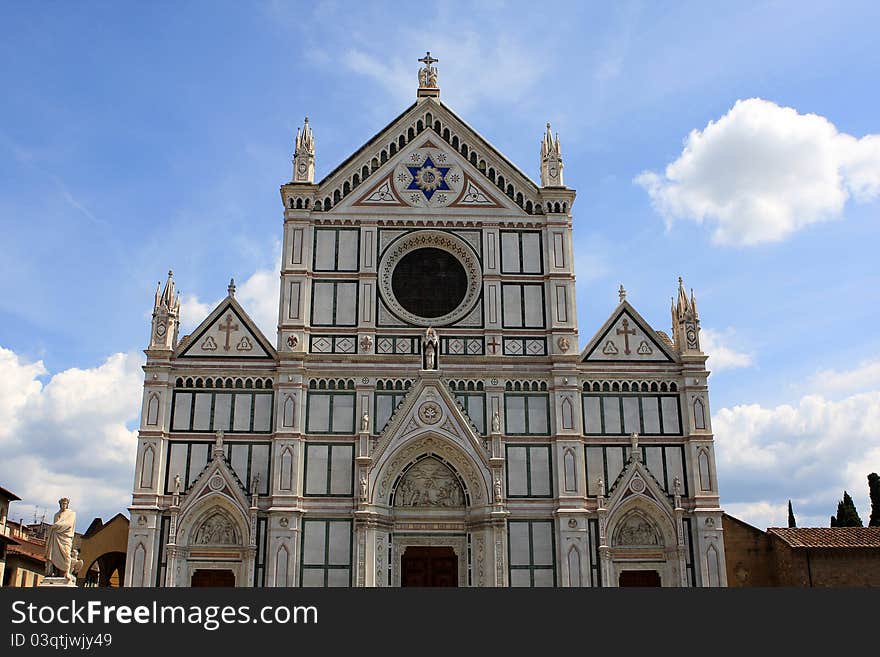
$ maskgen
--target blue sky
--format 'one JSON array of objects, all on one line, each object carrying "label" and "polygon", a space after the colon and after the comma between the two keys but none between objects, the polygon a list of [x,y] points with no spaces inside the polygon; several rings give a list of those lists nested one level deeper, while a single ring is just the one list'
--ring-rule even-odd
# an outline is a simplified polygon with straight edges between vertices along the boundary
[{"label": "blue sky", "polygon": [[242,283],[244,304],[271,331],[281,222],[279,185],[289,179],[293,135],[307,114],[317,137],[317,177],[327,173],[415,99],[417,60],[428,48],[439,60],[441,99],[536,180],[540,137],[547,120],[562,138],[566,184],[579,192],[574,209],[581,347],[612,311],[621,281],[637,309],[658,329],[669,330],[669,302],[680,274],[696,292],[707,344],[714,347],[710,387],[723,507],[760,526],[784,523],[784,504],[792,497],[802,524],[826,524],[846,486],[868,519],[866,473],[880,469],[880,340],[878,336],[880,167],[876,30],[880,9],[876,3],[560,3],[556,14],[546,4],[502,2],[433,4],[413,12],[396,3],[294,2],[88,3],[5,4],[0,10],[1,101],[0,106],[0,375],[0,446],[10,457],[0,467],[0,483],[26,498],[17,508],[50,507],[61,493],[79,497],[82,516],[109,515],[128,505],[142,359],[155,283],[173,266],[190,323],[224,294],[230,275]]}]

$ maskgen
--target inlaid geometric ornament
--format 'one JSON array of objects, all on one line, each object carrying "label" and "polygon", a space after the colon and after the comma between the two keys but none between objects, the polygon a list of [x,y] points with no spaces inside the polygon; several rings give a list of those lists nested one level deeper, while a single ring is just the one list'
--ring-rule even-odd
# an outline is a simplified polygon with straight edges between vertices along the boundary
[{"label": "inlaid geometric ornament", "polygon": [[402,201],[394,189],[391,174],[382,180],[373,188],[354,203],[355,206],[406,206]]},{"label": "inlaid geometric ornament", "polygon": [[206,351],[215,351],[217,348],[217,344],[212,336],[208,336],[204,342],[201,346],[202,349]]},{"label": "inlaid geometric ornament", "polygon": [[646,340],[641,341],[637,351],[638,355],[651,355],[653,352],[653,350]]},{"label": "inlaid geometric ornament", "polygon": [[606,342],[606,344],[602,350],[603,354],[610,355],[618,355],[619,351],[615,344],[610,340]]},{"label": "inlaid geometric ornament", "polygon": [[465,178],[461,193],[449,207],[472,207],[477,206],[491,208],[502,208],[503,206],[491,195],[484,190],[469,177],[465,173]]},{"label": "inlaid geometric ornament", "polygon": [[424,161],[420,166],[406,166],[413,178],[406,190],[420,190],[428,201],[436,191],[452,191],[447,183],[445,177],[451,167],[443,167],[435,166],[430,156],[427,156]]}]

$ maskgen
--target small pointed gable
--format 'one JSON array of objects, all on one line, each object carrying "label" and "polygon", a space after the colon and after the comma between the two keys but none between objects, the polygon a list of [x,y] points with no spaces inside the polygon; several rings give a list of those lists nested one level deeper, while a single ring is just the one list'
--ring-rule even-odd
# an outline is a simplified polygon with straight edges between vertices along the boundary
[{"label": "small pointed gable", "polygon": [[275,359],[277,353],[250,317],[232,296],[227,296],[197,328],[178,345],[175,354],[176,358],[212,358]]},{"label": "small pointed gable", "polygon": [[372,458],[378,463],[384,453],[394,450],[400,444],[425,433],[432,433],[450,439],[477,461],[488,467],[488,458],[482,446],[482,441],[473,423],[456,401],[446,386],[436,379],[423,379],[413,385],[382,432]]},{"label": "small pointed gable", "polygon": [[582,355],[582,362],[606,362],[610,361],[639,363],[644,362],[676,362],[676,357],[663,340],[625,299],[618,306],[609,318],[587,345]]},{"label": "small pointed gable", "polygon": [[233,501],[238,508],[246,515],[249,506],[248,493],[244,485],[221,453],[215,450],[211,460],[206,465],[186,492],[186,496],[180,508],[181,515],[198,504],[201,499],[213,495],[221,495]]}]

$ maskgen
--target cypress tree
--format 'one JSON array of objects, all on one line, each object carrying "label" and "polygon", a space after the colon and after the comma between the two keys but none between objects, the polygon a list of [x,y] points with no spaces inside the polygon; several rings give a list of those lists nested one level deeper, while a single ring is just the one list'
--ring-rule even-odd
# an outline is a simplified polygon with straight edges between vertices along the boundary
[{"label": "cypress tree", "polygon": [[796,521],[793,511],[791,500],[788,500],[788,528],[797,528]]},{"label": "cypress tree", "polygon": [[846,491],[844,491],[843,499],[838,504],[837,515],[831,517],[831,527],[863,527],[862,519],[859,516],[853,501]]},{"label": "cypress tree", "polygon": [[871,513],[869,523],[869,527],[880,527],[880,476],[876,473],[872,473],[867,476],[871,503]]}]

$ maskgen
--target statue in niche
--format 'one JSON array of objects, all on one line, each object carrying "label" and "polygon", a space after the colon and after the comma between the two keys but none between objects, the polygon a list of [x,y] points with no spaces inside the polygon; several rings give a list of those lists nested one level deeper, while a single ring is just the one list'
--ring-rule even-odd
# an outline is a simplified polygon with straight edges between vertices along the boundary
[{"label": "statue in niche", "polygon": [[599,477],[597,480],[598,496],[603,498],[605,495],[605,484],[603,478]]},{"label": "statue in niche", "polygon": [[362,477],[360,481],[360,485],[361,501],[367,501],[368,484],[366,477]]},{"label": "statue in niche", "polygon": [[365,411],[362,416],[361,421],[361,433],[369,433],[369,416],[367,411]]},{"label": "statue in niche", "polygon": [[441,508],[460,507],[464,505],[464,494],[460,484],[448,467],[433,458],[428,458],[413,466],[407,473],[395,492],[394,507],[430,507]]},{"label": "statue in niche", "polygon": [[639,515],[635,515],[630,518],[617,530],[615,543],[619,545],[630,546],[636,546],[659,545],[661,542],[654,527],[643,517]]},{"label": "statue in niche", "polygon": [[181,477],[179,473],[176,473],[174,479],[174,495],[179,495],[181,491]]},{"label": "statue in niche", "polygon": [[425,368],[428,370],[432,370],[437,369],[437,352],[439,343],[436,331],[433,327],[428,327],[425,333],[425,337],[423,342],[425,351]]},{"label": "statue in niche", "polygon": [[500,479],[496,479],[494,483],[494,489],[495,501],[500,504],[503,500],[503,493],[502,484]]},{"label": "statue in niche", "polygon": [[493,433],[501,433],[501,421],[500,416],[497,410],[493,413],[492,420],[492,425],[491,423]]},{"label": "statue in niche", "polygon": [[59,511],[53,516],[53,523],[49,530],[45,548],[46,570],[47,576],[57,575],[72,581],[76,580],[76,556],[72,551],[73,542],[76,528],[76,513],[69,508],[69,498],[64,497],[59,500]]}]

